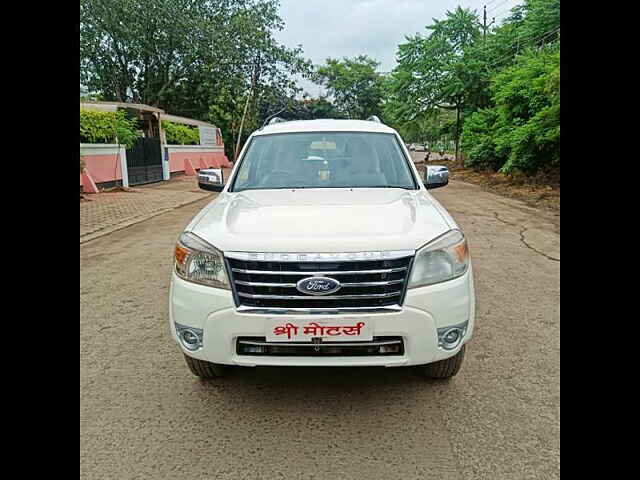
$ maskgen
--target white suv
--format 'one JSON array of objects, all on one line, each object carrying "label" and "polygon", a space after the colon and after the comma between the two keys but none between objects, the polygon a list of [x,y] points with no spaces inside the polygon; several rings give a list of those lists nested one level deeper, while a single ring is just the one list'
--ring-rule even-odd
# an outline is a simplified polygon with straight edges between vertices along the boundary
[{"label": "white suv", "polygon": [[367,121],[347,120],[273,121],[250,136],[225,185],[220,172],[200,171],[200,187],[222,193],[194,217],[177,241],[170,293],[170,328],[192,372],[203,379],[222,375],[225,366],[420,366],[424,375],[443,379],[457,374],[474,327],[475,297],[471,262],[466,239],[450,215],[427,190],[448,184],[448,168],[428,165],[423,183],[398,133],[375,118]]}]

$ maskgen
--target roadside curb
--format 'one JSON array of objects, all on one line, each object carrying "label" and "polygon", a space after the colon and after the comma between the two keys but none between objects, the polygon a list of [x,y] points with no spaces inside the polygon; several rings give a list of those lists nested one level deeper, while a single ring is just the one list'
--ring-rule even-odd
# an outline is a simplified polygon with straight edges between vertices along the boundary
[{"label": "roadside curb", "polygon": [[108,227],[85,235],[80,238],[80,245],[84,244],[107,235],[155,217],[173,210],[202,200],[210,197],[210,195],[205,195],[200,198],[183,202],[172,207],[163,209],[148,215],[125,222],[112,227]]}]

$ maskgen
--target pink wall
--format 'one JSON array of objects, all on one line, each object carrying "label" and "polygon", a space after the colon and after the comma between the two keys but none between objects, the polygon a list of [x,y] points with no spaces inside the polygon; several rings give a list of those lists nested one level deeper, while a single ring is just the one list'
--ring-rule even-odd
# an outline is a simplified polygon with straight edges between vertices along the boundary
[{"label": "pink wall", "polygon": [[185,151],[181,152],[173,152],[169,154],[169,166],[170,172],[184,171],[184,160],[186,159],[190,160],[193,167],[197,169],[201,168],[201,160],[203,160],[207,168],[214,168],[222,166],[228,166],[228,161],[223,151],[209,152],[194,152]]},{"label": "pink wall", "polygon": [[[118,154],[108,154],[104,155],[84,155],[83,158],[88,172],[93,179],[95,183],[107,182],[122,178],[122,174],[120,166],[120,160]],[[82,185],[82,177],[81,175],[80,185]]]},{"label": "pink wall", "polygon": [[[212,152],[187,151],[175,152],[169,153],[169,166],[170,172],[181,172],[185,170],[184,160],[188,158],[195,169],[203,168],[203,164],[208,168],[230,167],[232,166],[225,155],[223,150]],[[87,171],[95,183],[99,183],[122,179],[121,164],[120,160],[117,154],[91,154],[89,155],[83,155]],[[80,186],[83,186],[82,175],[80,177]]]}]

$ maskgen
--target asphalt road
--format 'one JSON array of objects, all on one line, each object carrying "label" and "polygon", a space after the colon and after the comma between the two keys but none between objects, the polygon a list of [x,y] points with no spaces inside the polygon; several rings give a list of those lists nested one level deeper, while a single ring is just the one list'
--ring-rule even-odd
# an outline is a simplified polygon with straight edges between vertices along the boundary
[{"label": "asphalt road", "polygon": [[523,203],[482,191],[479,187],[453,180],[448,187],[433,191],[468,235],[475,272],[477,299],[477,327],[461,371],[451,382],[425,381],[410,368],[382,369],[238,369],[230,377],[207,384],[191,375],[168,331],[167,299],[173,246],[180,231],[207,201],[200,201],[81,245],[81,374],[80,471],[82,479],[313,479],[559,479],[559,216],[528,207]]}]

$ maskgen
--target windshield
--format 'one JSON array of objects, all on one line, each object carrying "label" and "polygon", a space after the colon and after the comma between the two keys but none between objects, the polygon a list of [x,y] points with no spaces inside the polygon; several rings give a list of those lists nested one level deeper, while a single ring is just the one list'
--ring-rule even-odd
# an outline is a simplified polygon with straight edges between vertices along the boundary
[{"label": "windshield", "polygon": [[235,192],[258,189],[335,188],[394,188],[417,189],[414,177],[394,135],[382,133],[344,132],[315,132],[313,133],[291,133],[257,136],[253,138],[242,160],[230,190]]}]

